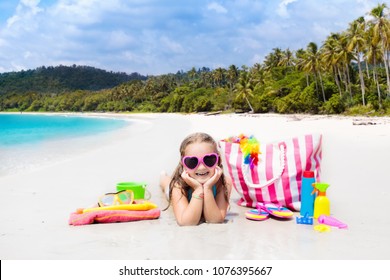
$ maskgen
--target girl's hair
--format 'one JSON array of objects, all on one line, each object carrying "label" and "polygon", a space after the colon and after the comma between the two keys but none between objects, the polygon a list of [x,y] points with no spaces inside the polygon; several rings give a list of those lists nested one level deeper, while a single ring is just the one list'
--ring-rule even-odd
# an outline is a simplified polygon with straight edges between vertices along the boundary
[{"label": "girl's hair", "polygon": [[[171,201],[172,192],[173,188],[177,187],[181,187],[181,191],[184,197],[190,188],[190,186],[182,179],[181,175],[183,171],[183,165],[181,160],[185,155],[185,150],[188,145],[195,143],[208,143],[212,145],[215,153],[217,153],[219,157],[218,162],[218,166],[223,170],[222,160],[220,154],[218,150],[216,141],[208,134],[199,132],[188,135],[183,141],[180,146],[180,158],[179,163],[176,168],[172,177],[172,179],[169,185],[169,202]],[[222,171],[222,174],[216,184],[217,188],[217,192],[222,191],[224,192],[224,196],[226,201],[228,202],[228,192],[225,177]],[[170,202],[168,208],[170,206]]]}]

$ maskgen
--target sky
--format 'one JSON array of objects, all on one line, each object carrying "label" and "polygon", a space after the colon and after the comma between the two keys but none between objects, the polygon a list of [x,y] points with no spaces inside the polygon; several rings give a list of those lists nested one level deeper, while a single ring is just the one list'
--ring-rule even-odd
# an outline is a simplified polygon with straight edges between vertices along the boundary
[{"label": "sky", "polygon": [[309,42],[315,42],[320,46],[329,34],[346,30],[349,23],[361,16],[365,16],[374,6],[388,1],[356,0],[0,0],[0,73],[32,69],[43,66],[74,65],[86,65],[114,72],[139,73],[143,75],[158,75],[207,67],[211,69],[226,68],[233,64],[240,68],[244,65],[250,67],[257,63],[262,63],[264,59],[275,48],[288,49],[295,51],[301,48],[305,49]]}]

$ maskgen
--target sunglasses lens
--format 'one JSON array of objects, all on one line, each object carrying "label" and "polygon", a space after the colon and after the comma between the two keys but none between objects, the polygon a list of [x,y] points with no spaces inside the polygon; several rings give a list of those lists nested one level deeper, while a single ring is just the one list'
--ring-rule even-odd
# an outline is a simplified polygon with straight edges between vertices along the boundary
[{"label": "sunglasses lens", "polygon": [[99,200],[98,204],[100,207],[124,204],[131,204],[133,203],[134,195],[132,191],[130,190],[126,190],[116,193],[108,193],[100,197]]},{"label": "sunglasses lens", "polygon": [[206,155],[203,159],[204,164],[209,167],[213,167],[216,164],[217,160],[217,156],[215,155]]},{"label": "sunglasses lens", "polygon": [[125,191],[126,192],[122,192],[118,193],[118,197],[119,201],[123,204],[130,204],[131,202],[131,194],[129,192]]},{"label": "sunglasses lens", "polygon": [[187,168],[192,169],[196,168],[198,164],[198,159],[195,157],[186,157],[184,160],[184,164],[185,164]]},{"label": "sunglasses lens", "polygon": [[103,196],[100,199],[99,204],[102,204],[102,206],[106,206],[113,205],[115,200],[113,194],[107,194]]}]

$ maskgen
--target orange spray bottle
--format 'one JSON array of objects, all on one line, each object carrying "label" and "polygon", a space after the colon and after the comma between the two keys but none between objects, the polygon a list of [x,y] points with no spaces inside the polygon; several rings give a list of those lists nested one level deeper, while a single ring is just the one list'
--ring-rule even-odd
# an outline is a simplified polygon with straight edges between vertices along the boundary
[{"label": "orange spray bottle", "polygon": [[325,183],[313,183],[314,191],[317,191],[317,196],[314,202],[314,218],[318,218],[319,216],[324,215],[330,216],[330,202],[327,196],[326,195],[326,191],[329,186],[329,184]]}]

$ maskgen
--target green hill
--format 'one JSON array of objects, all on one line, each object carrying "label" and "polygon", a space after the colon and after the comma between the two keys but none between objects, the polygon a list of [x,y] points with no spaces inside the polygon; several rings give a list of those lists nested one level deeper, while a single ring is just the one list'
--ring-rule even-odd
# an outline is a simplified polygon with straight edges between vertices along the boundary
[{"label": "green hill", "polygon": [[60,65],[55,67],[47,67],[43,66],[36,69],[16,72],[9,72],[0,74],[0,95],[12,93],[21,94],[32,92],[41,93],[58,93],[76,90],[84,90],[99,91],[97,90],[112,88],[122,83],[134,80],[145,80],[148,78],[137,73],[130,74],[109,72],[104,70],[88,66],[64,66]]}]

